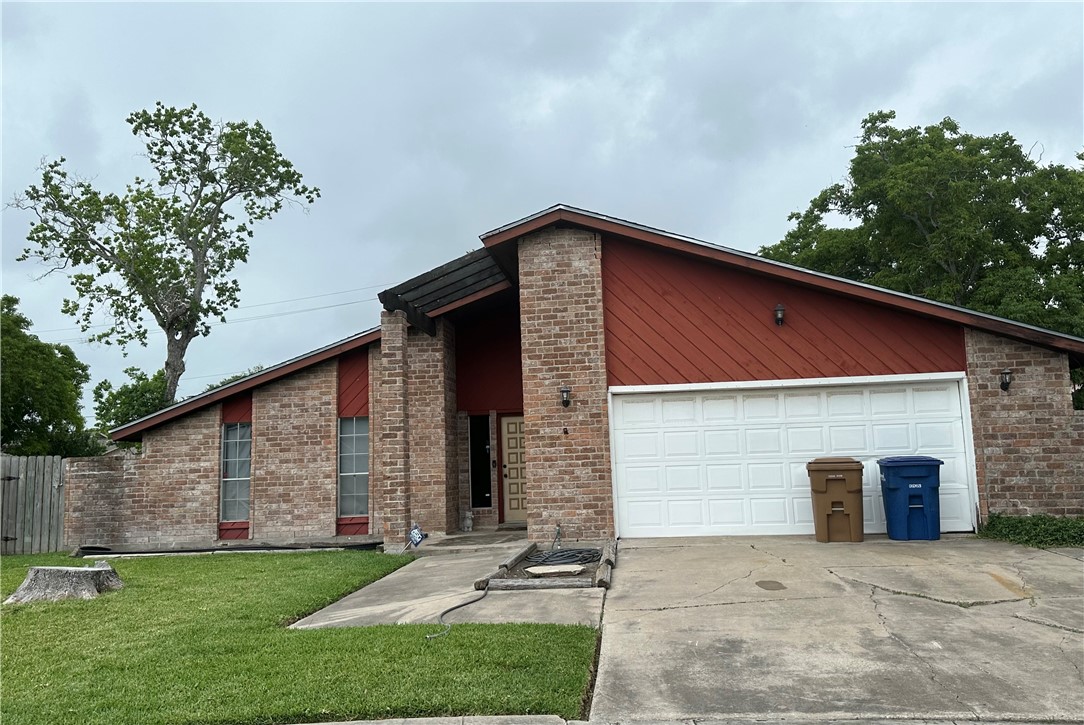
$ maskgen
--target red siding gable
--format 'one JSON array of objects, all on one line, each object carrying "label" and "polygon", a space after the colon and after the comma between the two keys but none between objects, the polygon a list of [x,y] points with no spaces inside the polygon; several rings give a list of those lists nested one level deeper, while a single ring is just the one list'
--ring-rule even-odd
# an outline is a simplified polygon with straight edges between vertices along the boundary
[{"label": "red siding gable", "polygon": [[369,352],[367,348],[364,348],[341,355],[338,361],[338,417],[361,417],[369,415]]},{"label": "red siding gable", "polygon": [[[603,243],[602,268],[604,316],[608,384],[613,385],[667,384],[965,371],[963,329],[956,325],[818,291],[811,288],[608,237]],[[786,308],[784,326],[775,325],[773,311],[780,302]]]},{"label": "red siding gable", "polygon": [[222,423],[248,423],[252,422],[252,395],[251,391],[245,391],[224,400],[222,404]]}]

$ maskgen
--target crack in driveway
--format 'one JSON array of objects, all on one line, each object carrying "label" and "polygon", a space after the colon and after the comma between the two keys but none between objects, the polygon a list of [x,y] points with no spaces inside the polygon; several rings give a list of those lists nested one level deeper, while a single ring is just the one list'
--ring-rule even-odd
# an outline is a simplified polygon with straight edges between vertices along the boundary
[{"label": "crack in driveway", "polygon": [[1025,597],[989,600],[964,601],[945,599],[931,595],[894,589],[883,585],[841,575],[829,568],[825,568],[828,572],[844,582],[867,586],[884,591],[888,593],[917,598],[954,606],[966,609],[976,607],[1025,601],[1034,601],[1034,597]]},{"label": "crack in driveway", "polygon": [[879,623],[887,636],[902,647],[910,655],[926,668],[931,682],[949,694],[953,696],[958,704],[970,711],[976,720],[980,719],[980,715],[974,707],[961,699],[961,695],[947,686],[938,679],[938,672],[933,665],[912,648],[903,638],[898,635],[889,627],[887,618],[880,610],[880,603],[876,598],[876,592],[879,587],[870,584],[869,600],[872,604]]}]

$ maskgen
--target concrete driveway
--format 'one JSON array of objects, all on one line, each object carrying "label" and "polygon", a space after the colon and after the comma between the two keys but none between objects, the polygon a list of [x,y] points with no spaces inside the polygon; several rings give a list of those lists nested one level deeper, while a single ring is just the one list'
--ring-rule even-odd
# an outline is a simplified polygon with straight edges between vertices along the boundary
[{"label": "concrete driveway", "polygon": [[1084,722],[1084,565],[1080,549],[1049,552],[965,537],[946,537],[936,542],[894,542],[878,536],[856,544],[818,544],[810,536],[622,541],[603,617],[603,638],[591,720],[602,722],[693,719],[845,719],[1016,720]]}]

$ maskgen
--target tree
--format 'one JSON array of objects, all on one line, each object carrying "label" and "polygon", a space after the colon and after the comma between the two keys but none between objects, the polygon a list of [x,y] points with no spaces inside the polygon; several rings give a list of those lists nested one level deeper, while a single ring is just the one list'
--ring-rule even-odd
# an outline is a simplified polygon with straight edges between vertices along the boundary
[{"label": "tree", "polygon": [[255,223],[271,218],[287,203],[314,203],[320,190],[302,184],[302,175],[279,153],[269,132],[258,122],[214,122],[194,106],[178,109],[157,103],[153,111],[135,111],[127,119],[133,133],[145,143],[149,161],[157,177],[154,182],[137,177],[122,194],[100,192],[87,181],[67,173],[64,158],[41,165],[41,186],[31,186],[11,204],[35,214],[21,260],[36,259],[50,266],[49,272],[67,273],[78,297],[63,302],[63,311],[77,319],[84,333],[90,329],[96,313],[103,313],[111,322],[91,339],[123,347],[132,342],[147,345],[147,314],[166,335],[166,399],[173,402],[190,342],[210,333],[209,318],[221,318],[239,302],[239,282],[231,275],[237,264],[247,262]]},{"label": "tree", "polygon": [[211,384],[206,387],[203,392],[208,392],[259,372],[264,369],[264,365],[256,365],[244,371],[227,377],[216,383]]},{"label": "tree", "polygon": [[[963,133],[951,118],[924,128],[897,128],[891,124],[896,115],[892,111],[872,113],[862,123],[862,132],[845,182],[828,187],[813,199],[806,211],[789,215],[794,226],[780,242],[759,251],[768,258],[1084,337],[1084,169],[1038,164],[1007,132],[985,137]],[[829,226],[828,214],[841,215],[850,225]]]},{"label": "tree", "polygon": [[115,389],[109,381],[104,380],[96,385],[93,391],[97,424],[101,430],[108,431],[157,412],[171,404],[167,395],[167,382],[164,370],[159,370],[149,377],[138,368],[130,367],[124,370],[130,381]]},{"label": "tree", "polygon": [[46,343],[28,332],[32,322],[18,311],[19,298],[4,294],[0,303],[0,431],[3,452],[14,455],[51,455],[74,456],[96,455],[102,452],[102,446],[86,428],[79,404],[83,387],[89,380],[88,367],[77,359],[69,346]]}]

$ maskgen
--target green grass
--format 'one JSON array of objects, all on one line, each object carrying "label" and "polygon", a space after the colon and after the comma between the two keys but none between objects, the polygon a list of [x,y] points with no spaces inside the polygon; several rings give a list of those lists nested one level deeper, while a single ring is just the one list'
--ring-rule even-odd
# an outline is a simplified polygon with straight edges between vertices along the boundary
[{"label": "green grass", "polygon": [[1045,548],[1070,547],[1084,547],[1084,517],[1056,517],[1044,514],[1025,516],[1015,516],[999,514],[992,514],[979,533],[979,537],[1002,540],[1026,546]]},{"label": "green grass", "polygon": [[[255,554],[184,556],[113,560],[126,588],[91,600],[2,607],[0,614],[0,718],[5,725],[61,723],[158,724],[261,724],[425,716],[525,714],[555,714],[568,719],[581,717],[598,635],[592,628],[549,625],[456,625],[448,636],[427,642],[424,635],[441,630],[433,624],[294,631],[283,626],[402,566],[408,558],[349,551],[294,554]],[[7,556],[0,559],[0,592],[7,597],[23,579],[28,565],[90,565],[61,555]]]}]

